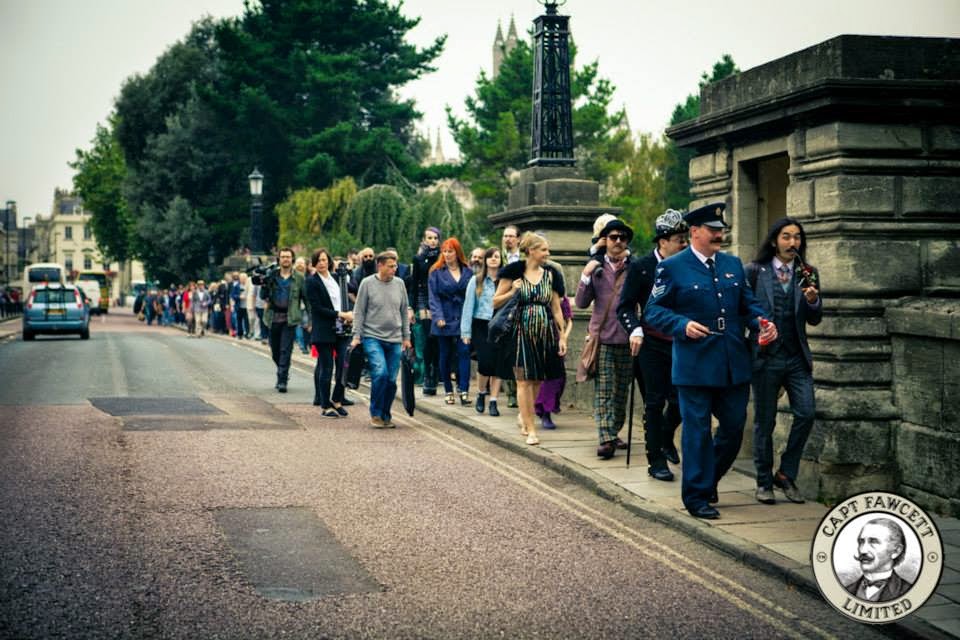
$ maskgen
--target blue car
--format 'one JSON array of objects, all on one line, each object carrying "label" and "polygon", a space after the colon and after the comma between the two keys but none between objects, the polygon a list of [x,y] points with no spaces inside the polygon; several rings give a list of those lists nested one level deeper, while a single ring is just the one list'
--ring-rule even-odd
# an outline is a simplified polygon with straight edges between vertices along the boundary
[{"label": "blue car", "polygon": [[37,334],[78,334],[84,340],[89,339],[90,306],[82,291],[77,286],[53,283],[38,286],[31,291],[24,306],[22,335],[25,341],[33,340]]}]

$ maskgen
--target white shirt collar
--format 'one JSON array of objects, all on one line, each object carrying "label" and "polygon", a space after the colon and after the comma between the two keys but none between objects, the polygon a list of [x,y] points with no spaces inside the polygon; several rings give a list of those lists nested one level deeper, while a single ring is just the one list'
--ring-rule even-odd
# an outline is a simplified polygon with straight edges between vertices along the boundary
[{"label": "white shirt collar", "polygon": [[776,256],[774,256],[772,262],[774,269],[778,271],[781,266],[786,266],[791,273],[793,269],[793,261],[788,264],[783,262]]},{"label": "white shirt collar", "polygon": [[[702,263],[706,266],[706,262],[708,257],[698,251],[690,244],[690,249],[693,253],[699,260]],[[716,254],[713,255],[714,262],[716,265]]]}]

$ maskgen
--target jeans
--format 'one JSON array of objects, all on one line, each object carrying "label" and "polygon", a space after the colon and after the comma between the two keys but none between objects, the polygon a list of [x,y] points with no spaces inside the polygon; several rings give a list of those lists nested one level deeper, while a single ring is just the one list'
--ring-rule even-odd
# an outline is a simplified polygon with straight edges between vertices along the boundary
[{"label": "jeans", "polygon": [[302,325],[297,325],[296,328],[295,335],[296,341],[302,353],[308,353],[309,349],[307,348],[306,335],[306,328]]},{"label": "jeans", "polygon": [[752,381],[754,398],[754,460],[757,473],[757,486],[771,488],[773,479],[773,435],[777,414],[778,393],[781,386],[786,389],[791,410],[794,416],[786,447],[781,457],[780,470],[792,480],[796,480],[802,452],[813,426],[815,415],[814,389],[812,375],[802,354],[789,356],[778,353],[770,357],[761,369],[754,372]]},{"label": "jeans", "polygon": [[399,369],[402,346],[400,343],[392,343],[373,338],[363,337],[362,344],[371,376],[370,417],[391,420],[390,410],[397,390],[396,380]]},{"label": "jeans", "polygon": [[271,324],[269,339],[272,358],[277,367],[277,381],[285,383],[288,381],[291,356],[295,333],[295,328],[285,322]]},{"label": "jeans", "polygon": [[460,392],[465,393],[469,390],[469,384],[471,364],[469,353],[469,345],[465,345],[458,336],[435,336],[439,346],[439,370],[445,393],[453,393],[453,388],[451,378],[451,372],[455,367],[457,372],[457,385]]},{"label": "jeans", "polygon": [[674,434],[681,421],[676,389],[671,382],[672,352],[672,343],[648,336],[644,340],[637,358],[637,363],[642,372],[644,411],[645,443],[648,462],[650,465],[666,462],[661,449],[673,442]]},{"label": "jeans", "polygon": [[236,311],[236,328],[237,338],[241,339],[245,338],[250,329],[249,324],[248,311],[244,308],[238,308]]},{"label": "jeans", "polygon": [[[325,409],[332,407],[334,403],[339,404],[343,402],[345,391],[343,374],[346,354],[349,342],[346,338],[338,338],[336,343],[315,344],[318,354],[314,375],[315,391],[314,404]],[[332,399],[330,395],[330,385],[334,377],[335,370],[335,381]]]},{"label": "jeans", "polygon": [[264,313],[265,310],[262,308],[256,308],[255,311],[258,320],[259,326],[259,338],[262,340],[266,340],[269,335],[269,327],[267,327],[263,321]]},{"label": "jeans", "polygon": [[435,391],[437,386],[439,372],[438,371],[438,352],[437,337],[430,335],[431,325],[431,320],[427,319],[422,319],[418,321],[423,335],[423,389],[426,391]]}]

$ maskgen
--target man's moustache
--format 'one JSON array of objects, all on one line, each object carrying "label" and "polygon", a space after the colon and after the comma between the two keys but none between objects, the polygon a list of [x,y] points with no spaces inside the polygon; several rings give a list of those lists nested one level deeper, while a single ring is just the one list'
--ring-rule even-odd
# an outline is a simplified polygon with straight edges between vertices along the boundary
[{"label": "man's moustache", "polygon": [[856,554],[853,558],[859,562],[871,562],[876,558],[870,554]]}]

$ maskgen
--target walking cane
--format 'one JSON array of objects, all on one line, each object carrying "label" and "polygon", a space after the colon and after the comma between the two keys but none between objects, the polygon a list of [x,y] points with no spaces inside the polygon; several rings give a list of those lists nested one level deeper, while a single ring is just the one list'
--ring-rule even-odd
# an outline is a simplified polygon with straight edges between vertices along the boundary
[{"label": "walking cane", "polygon": [[636,382],[635,378],[631,376],[630,397],[629,404],[628,427],[627,452],[626,463],[628,469],[630,465],[630,461],[632,445],[633,414],[634,410],[634,402]]}]

